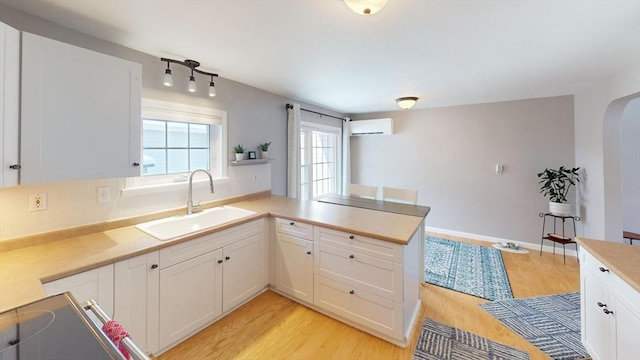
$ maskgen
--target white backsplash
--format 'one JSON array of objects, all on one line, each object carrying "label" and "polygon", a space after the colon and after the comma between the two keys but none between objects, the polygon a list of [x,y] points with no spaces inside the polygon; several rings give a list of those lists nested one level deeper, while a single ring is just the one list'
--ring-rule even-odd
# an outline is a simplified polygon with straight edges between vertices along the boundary
[{"label": "white backsplash", "polygon": [[[187,198],[187,182],[169,191],[153,192],[139,192],[127,193],[125,197],[121,191],[125,186],[126,178],[111,179],[15,187],[0,190],[0,240],[47,232],[84,225],[109,221],[152,213],[186,206]],[[271,163],[245,166],[229,166],[228,171],[229,181],[215,184],[215,194],[210,194],[208,186],[194,183],[193,196],[194,203],[218,200],[241,195],[271,190]],[[48,206],[44,211],[29,211],[29,194],[46,193]],[[106,203],[97,203],[97,187],[109,186],[111,190],[111,201]]]}]

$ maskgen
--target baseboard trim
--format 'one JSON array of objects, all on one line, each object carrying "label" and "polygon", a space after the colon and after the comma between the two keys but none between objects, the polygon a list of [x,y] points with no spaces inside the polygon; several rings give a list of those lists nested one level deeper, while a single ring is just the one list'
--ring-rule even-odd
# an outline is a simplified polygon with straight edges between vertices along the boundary
[{"label": "baseboard trim", "polygon": [[[488,236],[445,229],[425,226],[425,231],[429,232],[461,237],[482,241],[494,243],[497,242],[511,242],[516,243],[525,248],[540,252],[540,245],[525,242],[521,242],[510,239],[501,238]],[[571,245],[566,246],[566,256],[578,257],[575,248],[571,249],[569,246],[574,247]],[[541,248],[543,252],[553,253],[553,245],[545,245]],[[558,244],[556,247],[556,253],[562,254],[562,246]],[[545,241],[545,243],[550,243],[550,241]]]}]

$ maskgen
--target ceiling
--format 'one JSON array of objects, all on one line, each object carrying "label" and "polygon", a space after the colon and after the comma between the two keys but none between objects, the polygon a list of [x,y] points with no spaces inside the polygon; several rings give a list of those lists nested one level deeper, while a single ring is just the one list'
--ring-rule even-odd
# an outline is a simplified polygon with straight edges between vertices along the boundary
[{"label": "ceiling", "polygon": [[378,14],[363,16],[353,13],[341,0],[1,0],[3,4],[76,30],[153,55],[180,59],[196,59],[202,63],[201,69],[218,73],[223,77],[277,94],[348,114],[398,110],[394,99],[403,96],[416,96],[420,98],[416,108],[436,107],[572,94],[589,82],[606,76],[624,66],[640,61],[640,0],[564,0],[530,1],[482,0],[472,1],[390,0]]}]

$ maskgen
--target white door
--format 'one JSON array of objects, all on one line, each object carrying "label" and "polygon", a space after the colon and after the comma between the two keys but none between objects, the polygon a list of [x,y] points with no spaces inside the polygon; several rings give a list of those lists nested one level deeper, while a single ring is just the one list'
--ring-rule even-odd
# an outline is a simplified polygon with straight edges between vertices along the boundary
[{"label": "white door", "polygon": [[114,299],[114,319],[120,322],[130,334],[135,343],[145,351],[153,354],[158,351],[158,332],[159,284],[159,252],[155,251],[115,263]]},{"label": "white door", "polygon": [[614,304],[615,308],[613,314],[609,314],[614,318],[611,320],[616,322],[615,330],[616,342],[616,359],[632,359],[640,357],[640,319],[622,302],[612,296],[611,295],[611,300]]},{"label": "white door", "polygon": [[284,234],[277,233],[276,258],[276,288],[284,293],[309,303],[313,303],[313,242]]},{"label": "white door", "polygon": [[20,105],[19,101],[20,87],[20,35],[19,31],[0,22],[0,162],[1,166],[0,171],[0,188],[5,187],[18,185],[19,165],[19,115]]},{"label": "white door", "polygon": [[580,270],[585,272],[582,277],[582,286],[581,290],[584,296],[583,313],[584,317],[583,322],[583,336],[587,350],[594,359],[609,359],[611,351],[611,337],[610,333],[612,324],[611,317],[603,312],[611,304],[608,304],[608,291],[601,282],[599,275],[589,268],[584,265]]},{"label": "white door", "polygon": [[22,33],[21,108],[21,184],[33,184],[92,179],[136,176],[140,176],[141,82],[141,66],[132,62],[28,33]]},{"label": "white door", "polygon": [[89,300],[96,300],[102,309],[111,317],[113,316],[114,286],[114,269],[112,264],[67,277],[43,284],[44,289],[47,295],[53,295],[65,292],[70,291],[73,297],[81,304]]},{"label": "white door", "polygon": [[209,323],[222,314],[222,263],[217,262],[222,259],[222,250],[219,249],[160,270],[160,298],[159,347],[161,351],[185,338]]},{"label": "white door", "polygon": [[223,274],[223,311],[226,312],[238,305],[266,287],[267,281],[266,252],[264,238],[264,234],[260,233],[243,240],[237,242],[223,248],[224,265]]}]

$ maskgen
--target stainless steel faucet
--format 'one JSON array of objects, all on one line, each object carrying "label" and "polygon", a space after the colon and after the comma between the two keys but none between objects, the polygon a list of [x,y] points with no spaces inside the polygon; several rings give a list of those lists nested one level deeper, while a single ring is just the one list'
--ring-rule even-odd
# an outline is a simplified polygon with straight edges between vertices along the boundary
[{"label": "stainless steel faucet", "polygon": [[192,192],[193,177],[195,173],[199,172],[203,172],[209,177],[211,193],[213,194],[214,192],[213,179],[211,174],[207,170],[201,169],[197,169],[192,172],[189,177],[188,191],[187,214],[192,214],[194,209],[196,209],[199,207],[199,203],[193,206],[192,195],[193,190]]}]

